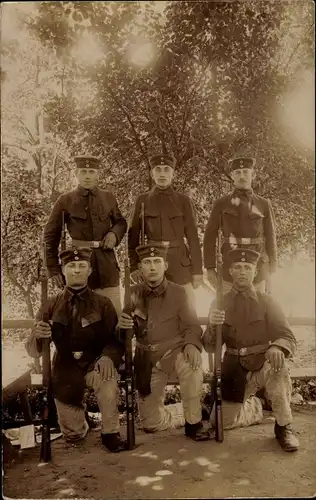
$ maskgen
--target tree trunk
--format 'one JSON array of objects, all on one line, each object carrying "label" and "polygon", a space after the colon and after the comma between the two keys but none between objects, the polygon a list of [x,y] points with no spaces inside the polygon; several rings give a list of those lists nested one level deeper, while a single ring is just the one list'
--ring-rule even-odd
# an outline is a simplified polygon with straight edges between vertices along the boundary
[{"label": "tree trunk", "polygon": [[24,299],[26,304],[28,313],[28,317],[33,318],[34,318],[34,311],[30,295],[30,293],[28,293],[24,295]]}]

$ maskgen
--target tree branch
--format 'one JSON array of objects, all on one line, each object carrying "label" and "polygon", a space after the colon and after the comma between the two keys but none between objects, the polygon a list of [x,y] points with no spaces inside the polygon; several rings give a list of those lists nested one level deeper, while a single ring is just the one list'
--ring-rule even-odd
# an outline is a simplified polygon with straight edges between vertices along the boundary
[{"label": "tree branch", "polygon": [[113,100],[121,110],[122,110],[126,117],[129,123],[135,140],[137,145],[139,148],[146,162],[149,170],[150,166],[148,156],[145,151],[138,133],[137,132],[134,124],[129,113],[125,107],[113,93],[109,88],[110,87],[106,87],[106,89],[112,98]]}]

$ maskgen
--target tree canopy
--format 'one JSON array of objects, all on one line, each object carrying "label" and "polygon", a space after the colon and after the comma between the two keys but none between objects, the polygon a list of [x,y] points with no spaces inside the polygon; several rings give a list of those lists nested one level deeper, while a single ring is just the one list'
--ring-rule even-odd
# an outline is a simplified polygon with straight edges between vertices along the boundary
[{"label": "tree canopy", "polygon": [[1,67],[2,95],[2,230],[6,293],[23,299],[31,316],[37,292],[41,231],[53,203],[60,194],[74,185],[72,155],[86,152],[100,155],[103,159],[100,185],[113,190],[127,219],[136,195],[150,187],[149,156],[156,151],[172,152],[177,161],[176,187],[192,196],[197,210],[201,240],[213,200],[229,189],[227,161],[235,150],[255,155],[258,166],[254,189],[271,200],[276,214],[280,254],[293,253],[302,248],[314,255],[313,120],[311,113],[314,90],[314,10],[311,2],[299,0],[277,2],[270,0],[242,0],[237,1],[107,2],[50,2],[2,4],[2,60]]}]

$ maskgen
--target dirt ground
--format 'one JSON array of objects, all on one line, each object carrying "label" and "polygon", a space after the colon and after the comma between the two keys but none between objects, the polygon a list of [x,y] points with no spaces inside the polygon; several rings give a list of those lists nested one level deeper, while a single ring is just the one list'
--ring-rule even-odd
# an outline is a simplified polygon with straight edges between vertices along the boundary
[{"label": "dirt ground", "polygon": [[314,409],[303,408],[294,410],[295,428],[299,436],[301,447],[297,453],[285,453],[273,437],[273,420],[268,412],[262,424],[248,428],[226,431],[223,444],[213,441],[196,443],[183,436],[183,429],[166,431],[153,436],[137,431],[137,449],[116,455],[108,453],[101,445],[99,431],[91,431],[83,442],[75,446],[66,444],[61,437],[52,443],[53,463],[42,466],[38,465],[39,447],[23,451],[18,462],[4,470],[4,494],[6,498],[53,499],[62,498],[111,499],[203,498],[246,497],[303,497],[314,496],[316,492],[316,445],[315,422],[316,413]]}]

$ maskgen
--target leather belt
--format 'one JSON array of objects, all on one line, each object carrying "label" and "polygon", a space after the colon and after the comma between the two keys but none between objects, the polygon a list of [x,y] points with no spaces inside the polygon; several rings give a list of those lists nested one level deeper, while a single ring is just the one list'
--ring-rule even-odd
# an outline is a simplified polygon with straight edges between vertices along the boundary
[{"label": "leather belt", "polygon": [[72,239],[72,242],[73,246],[78,247],[89,247],[93,249],[94,248],[102,248],[103,244],[103,242],[101,241],[94,241],[78,240]]},{"label": "leather belt", "polygon": [[136,342],[136,347],[138,347],[146,351],[155,352],[159,350],[164,350],[164,349],[167,345],[169,349],[172,348],[173,348],[177,345],[175,343],[169,340],[167,341],[165,341],[158,344],[143,344],[137,341]]},{"label": "leather belt", "polygon": [[239,356],[245,356],[249,355],[262,353],[266,351],[270,346],[270,344],[262,344],[264,345],[260,345],[245,347],[239,349],[228,347],[226,349],[227,354],[231,354]]},{"label": "leather belt", "polygon": [[160,244],[167,246],[169,248],[173,248],[180,247],[182,243],[181,241],[177,240],[168,240],[170,241],[163,240],[165,241],[159,240],[153,240],[149,239],[151,240],[147,240],[147,245],[151,245]]},{"label": "leather belt", "polygon": [[224,243],[237,244],[247,245],[256,244],[260,244],[265,242],[265,238],[264,237],[252,238],[243,238],[245,237],[239,238],[241,237],[228,236],[230,237],[224,237],[223,240]]}]

